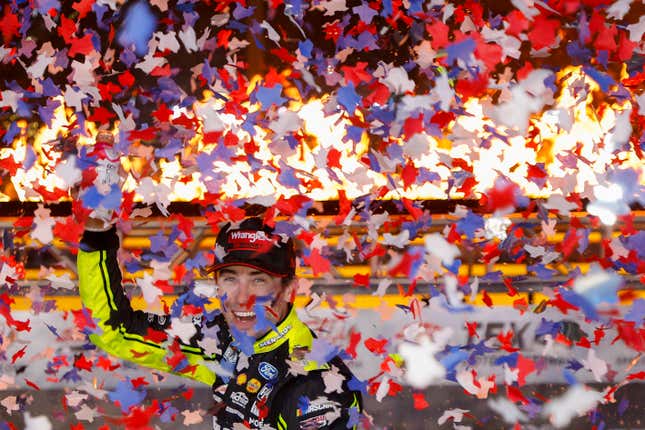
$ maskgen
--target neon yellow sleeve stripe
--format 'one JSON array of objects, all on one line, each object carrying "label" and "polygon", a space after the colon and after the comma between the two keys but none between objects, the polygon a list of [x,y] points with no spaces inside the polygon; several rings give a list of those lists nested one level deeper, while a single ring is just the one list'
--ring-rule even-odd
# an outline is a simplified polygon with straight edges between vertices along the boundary
[{"label": "neon yellow sleeve stripe", "polygon": [[287,426],[286,422],[282,416],[283,415],[279,414],[278,419],[277,426],[278,424],[278,430],[287,430]]},{"label": "neon yellow sleeve stripe", "polygon": [[[87,252],[79,250],[77,261],[79,281],[79,292],[84,306],[90,310],[93,318],[98,320],[99,331],[89,336],[90,340],[97,346],[112,355],[148,367],[172,373],[171,367],[166,363],[167,353],[166,347],[147,340],[137,334],[127,333],[122,326],[115,328],[105,323],[110,318],[112,310],[116,311],[115,301],[110,288],[110,281],[106,263],[106,251]],[[176,374],[194,379],[209,385],[214,384],[216,376],[205,364],[200,350],[183,346],[182,351],[187,352],[186,357],[190,366],[195,366],[194,372]]]}]

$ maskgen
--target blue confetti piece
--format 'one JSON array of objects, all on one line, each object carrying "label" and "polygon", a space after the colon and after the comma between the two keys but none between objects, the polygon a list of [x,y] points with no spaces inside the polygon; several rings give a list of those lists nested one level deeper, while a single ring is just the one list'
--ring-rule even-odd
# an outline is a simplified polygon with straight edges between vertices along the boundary
[{"label": "blue confetti piece", "polygon": [[361,414],[358,408],[359,407],[352,407],[347,410],[349,414],[349,418],[346,427],[349,428],[357,428],[357,427],[360,423]]},{"label": "blue confetti piece", "polygon": [[255,330],[261,333],[268,332],[270,329],[277,333],[277,328],[275,324],[267,318],[268,311],[265,307],[265,305],[271,306],[270,305],[274,298],[269,296],[265,296],[261,297],[257,297],[256,302],[253,308],[256,314],[256,323],[254,327]]},{"label": "blue confetti piece", "polygon": [[25,157],[23,161],[23,166],[25,170],[29,170],[33,166],[37,159],[37,157],[31,145],[27,145],[25,149]]},{"label": "blue confetti piece", "polygon": [[61,104],[59,100],[49,99],[44,106],[38,106],[38,112],[41,120],[51,128],[54,116],[54,112]]},{"label": "blue confetti piece", "polygon": [[231,326],[230,329],[232,335],[234,339],[232,345],[236,347],[241,351],[248,356],[252,355],[254,351],[254,347],[255,339],[244,332],[241,331],[234,326]]},{"label": "blue confetti piece", "polygon": [[217,158],[213,153],[207,153],[202,151],[197,155],[196,160],[199,170],[205,177],[209,177],[214,168],[214,164]]},{"label": "blue confetti piece", "polygon": [[379,13],[366,3],[362,3],[358,6],[351,8],[354,14],[358,15],[361,21],[367,24],[370,24],[375,16]]},{"label": "blue confetti piece", "polygon": [[307,354],[306,358],[319,364],[323,364],[328,362],[337,355],[341,352],[339,347],[323,339],[318,338],[314,338],[313,341],[311,351]]},{"label": "blue confetti piece", "polygon": [[450,372],[454,371],[456,366],[468,358],[470,354],[468,351],[464,350],[459,347],[454,347],[448,354],[440,358],[439,361],[446,369],[446,370]]},{"label": "blue confetti piece", "polygon": [[298,189],[301,183],[300,179],[295,176],[296,170],[288,166],[281,160],[280,165],[281,170],[278,176],[278,180],[280,184],[288,188]]},{"label": "blue confetti piece", "polygon": [[46,77],[48,78],[39,81],[42,87],[42,95],[52,98],[57,96],[61,94],[61,90],[56,85],[50,77]]},{"label": "blue confetti piece", "polygon": [[623,396],[620,401],[618,405],[617,411],[619,416],[622,417],[628,408],[630,403],[628,398],[624,396]]},{"label": "blue confetti piece", "polygon": [[298,399],[297,403],[297,407],[300,412],[301,415],[304,415],[308,409],[310,404],[310,399],[306,396],[302,396]]},{"label": "blue confetti piece", "polygon": [[563,373],[564,378],[568,385],[576,385],[578,382],[574,374],[566,369],[565,370],[564,368]]},{"label": "blue confetti piece", "polygon": [[567,367],[566,365],[565,369],[570,369],[575,372],[579,370],[584,367],[580,362],[574,359],[573,359],[569,361]]},{"label": "blue confetti piece", "polygon": [[466,216],[457,221],[456,228],[459,233],[464,234],[471,240],[475,238],[475,232],[479,229],[483,229],[485,225],[484,219],[480,216],[475,214],[469,210]]},{"label": "blue confetti piece", "polygon": [[459,267],[460,269],[462,263],[460,259],[454,259],[453,263],[449,265],[444,262],[443,261],[443,266],[450,272],[456,275],[460,274],[459,273]]},{"label": "blue confetti piece", "polygon": [[205,253],[201,252],[196,254],[191,258],[186,259],[184,263],[185,267],[190,270],[194,269],[198,269],[206,267],[209,263]]},{"label": "blue confetti piece", "polygon": [[231,164],[231,159],[235,154],[232,149],[227,146],[221,142],[219,142],[214,149],[211,154],[217,160],[225,162],[228,164]]},{"label": "blue confetti piece", "polygon": [[140,391],[133,388],[132,384],[129,378],[124,381],[119,381],[114,391],[108,392],[109,399],[113,402],[119,402],[119,404],[123,413],[127,413],[131,407],[140,404],[145,398],[147,393],[144,389]]},{"label": "blue confetti piece", "polygon": [[136,260],[129,260],[124,263],[125,270],[129,273],[135,273],[143,269],[143,266]]},{"label": "blue confetti piece", "polygon": [[627,321],[632,321],[636,323],[636,327],[642,324],[645,318],[645,299],[638,299],[634,300],[630,309],[627,313],[624,318]]},{"label": "blue confetti piece", "polygon": [[237,4],[237,5],[233,11],[233,17],[237,20],[242,20],[251,16],[255,13],[255,6],[250,6],[247,8],[241,7],[241,4]]},{"label": "blue confetti piece", "polygon": [[277,106],[281,106],[288,100],[281,95],[283,88],[281,84],[277,84],[270,88],[262,86],[257,89],[255,96],[261,104],[264,109],[268,109],[273,105]]},{"label": "blue confetti piece", "polygon": [[118,43],[125,48],[133,46],[137,55],[142,56],[148,52],[148,43],[157,25],[157,20],[149,5],[143,1],[139,1],[133,5],[127,10],[123,24],[119,31],[117,39]]},{"label": "blue confetti piece", "polygon": [[[370,32],[364,31],[359,35],[357,39],[355,39],[355,43],[349,45],[359,51],[369,51],[379,49],[376,39]],[[348,40],[354,40],[352,37]]]},{"label": "blue confetti piece", "polygon": [[21,126],[20,128],[16,121],[10,123],[10,125],[2,139],[4,143],[9,143],[13,142],[15,138],[21,131]]},{"label": "blue confetti piece", "polygon": [[99,204],[104,208],[110,210],[119,210],[122,200],[122,192],[120,188],[117,184],[112,184],[110,191],[107,195],[103,196],[103,198]]},{"label": "blue confetti piece", "polygon": [[583,71],[597,83],[600,87],[603,92],[608,92],[610,86],[616,85],[616,84],[612,77],[604,73],[599,71],[592,67],[587,66],[583,67]]},{"label": "blue confetti piece", "polygon": [[66,381],[72,383],[77,383],[82,381],[82,379],[79,375],[76,367],[72,368],[61,377],[61,381]]},{"label": "blue confetti piece", "polygon": [[249,28],[249,26],[241,22],[235,20],[231,20],[227,25],[227,28],[235,30],[242,33],[247,32]]},{"label": "blue confetti piece", "polygon": [[372,151],[369,151],[367,155],[368,158],[370,163],[370,167],[374,172],[379,173],[381,172],[381,167],[376,157]]},{"label": "blue confetti piece", "polygon": [[567,53],[572,60],[573,65],[580,65],[584,64],[592,55],[592,51],[584,47],[584,44],[578,41],[572,41],[566,46]]},{"label": "blue confetti piece", "polygon": [[469,37],[460,42],[454,43],[446,47],[447,59],[447,64],[452,65],[456,60],[460,59],[467,64],[469,63],[476,47],[476,43],[473,38]]},{"label": "blue confetti piece", "polygon": [[357,379],[355,375],[352,375],[352,378],[348,381],[347,386],[349,390],[354,391],[365,393],[367,390],[367,383],[368,382]]},{"label": "blue confetti piece", "polygon": [[347,112],[352,115],[355,111],[362,99],[356,92],[353,83],[350,82],[349,84],[345,86],[340,88],[337,93],[337,99],[339,104],[344,107]]},{"label": "blue confetti piece", "polygon": [[544,264],[538,263],[539,264],[530,265],[526,268],[529,272],[533,272],[539,279],[544,280],[549,280],[553,278],[558,272],[554,270],[547,268]]},{"label": "blue confetti piece", "polygon": [[[51,332],[55,335],[57,339],[62,340],[61,336],[58,334],[57,329],[56,327],[45,323],[45,324],[50,331]],[[2,342],[0,338],[0,340],[0,345]]]},{"label": "blue confetti piece", "polygon": [[40,0],[34,4],[38,5],[36,8],[40,15],[47,15],[53,9],[59,12],[61,7],[60,1],[56,0]]},{"label": "blue confetti piece", "polygon": [[558,290],[565,301],[581,309],[585,315],[586,318],[593,320],[599,320],[598,314],[595,308],[585,297],[580,295],[573,291],[565,288],[560,288]]},{"label": "blue confetti piece", "polygon": [[346,127],[346,133],[342,140],[345,142],[351,141],[354,142],[360,142],[362,138],[363,132],[365,131],[363,127],[356,126],[351,125]]},{"label": "blue confetti piece", "polygon": [[303,41],[299,41],[298,48],[302,56],[306,58],[310,58],[311,56],[312,51],[313,47],[313,42],[310,41],[312,40],[307,39]]},{"label": "blue confetti piece", "polygon": [[179,410],[175,407],[169,404],[167,406],[164,402],[164,406],[163,410],[159,416],[161,422],[163,423],[167,423],[174,422],[176,417],[179,414]]},{"label": "blue confetti piece", "polygon": [[88,208],[95,209],[99,207],[104,196],[98,192],[95,186],[90,186],[92,187],[88,187],[82,195],[81,198],[83,205]]},{"label": "blue confetti piece", "polygon": [[183,147],[182,141],[176,138],[170,138],[163,147],[157,148],[155,151],[155,156],[158,158],[164,158],[168,160],[174,160],[175,155],[182,151]]},{"label": "blue confetti piece", "polygon": [[541,318],[540,325],[536,328],[535,333],[535,337],[543,336],[548,334],[554,336],[556,336],[559,330],[559,323],[557,322],[546,320],[545,318]]},{"label": "blue confetti piece", "polygon": [[518,353],[514,352],[509,354],[498,358],[494,361],[494,365],[498,366],[503,364],[506,363],[510,368],[514,368],[517,367]]},{"label": "blue confetti piece", "polygon": [[440,181],[441,179],[440,175],[439,174],[428,169],[423,167],[421,167],[418,171],[417,179],[418,183],[423,183],[436,181]]},{"label": "blue confetti piece", "polygon": [[382,1],[383,9],[380,16],[387,17],[391,15],[393,11],[393,7],[392,2],[391,0],[384,0]]}]

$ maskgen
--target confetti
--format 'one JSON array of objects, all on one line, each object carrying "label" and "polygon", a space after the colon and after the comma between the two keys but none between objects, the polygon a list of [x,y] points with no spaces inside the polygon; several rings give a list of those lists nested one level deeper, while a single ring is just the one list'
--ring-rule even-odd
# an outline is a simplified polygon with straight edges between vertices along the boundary
[{"label": "confetti", "polygon": [[[448,380],[461,384],[467,396],[485,398],[494,390],[493,374],[506,379],[506,394],[483,402],[509,424],[521,425],[545,411],[555,426],[566,427],[572,418],[558,409],[546,412],[558,399],[532,399],[523,386],[557,372],[580,401],[575,413],[592,408],[574,379],[605,385],[625,377],[612,357],[645,350],[643,301],[633,286],[642,281],[645,235],[634,211],[645,204],[642,161],[645,109],[642,64],[645,18],[630,1],[572,3],[513,0],[503,7],[489,2],[374,2],[349,5],[346,1],[278,2],[269,10],[234,2],[217,4],[164,0],[129,2],[79,0],[75,2],[10,2],[2,6],[1,19],[0,166],[5,178],[1,199],[38,202],[33,215],[23,215],[2,233],[0,310],[6,330],[0,328],[0,360],[27,367],[28,379],[17,378],[6,385],[26,384],[34,390],[60,384],[102,399],[110,393],[129,405],[121,418],[127,426],[158,413],[165,422],[201,423],[207,412],[165,402],[154,409],[130,379],[116,390],[89,382],[104,371],[123,383],[126,365],[94,356],[85,335],[100,330],[87,311],[62,309],[45,294],[74,294],[75,278],[58,253],[62,242],[74,253],[83,227],[74,217],[59,217],[53,205],[71,198],[80,184],[87,189],[72,211],[82,220],[92,211],[117,211],[119,229],[126,234],[144,223],[156,226],[152,209],[167,217],[159,230],[148,235],[149,247],[121,251],[126,277],[149,310],[171,309],[173,325],[164,333],[147,333],[146,339],[170,339],[168,359],[179,369],[187,363],[172,339],[189,340],[195,330],[190,317],[205,314],[216,286],[196,283],[192,294],[168,304],[166,295],[196,279],[218,251],[202,249],[207,228],[216,232],[221,221],[241,219],[248,205],[265,206],[267,219],[301,240],[298,293],[311,299],[305,311],[313,319],[326,315],[310,358],[318,361],[340,352],[365,369],[366,379],[346,382],[375,391],[378,401],[397,394],[404,383],[418,390]],[[113,130],[126,179],[122,187],[98,184],[90,172],[96,161],[91,146],[98,130]],[[348,284],[356,294],[373,294],[374,327],[388,327],[381,332],[363,331],[359,298],[346,294],[342,303],[325,290],[326,282]],[[29,264],[34,253],[43,258],[40,290],[26,293],[34,312],[24,317],[13,295],[33,277]],[[67,414],[90,423],[104,419],[74,391],[67,391]],[[44,367],[30,361],[40,329],[52,342]],[[455,329],[449,341],[402,325],[410,322]],[[174,202],[190,202],[205,219],[205,225],[176,213]],[[11,395],[0,401],[8,413],[27,413],[30,405]],[[454,407],[443,414],[440,424],[452,419],[457,429],[468,411]],[[415,391],[409,408],[435,407],[430,396]],[[82,351],[69,355],[50,352],[68,342],[84,342]],[[214,331],[197,344],[207,351],[221,354]],[[250,354],[254,340],[236,332],[236,346]],[[256,306],[259,327],[271,327],[259,301]],[[341,381],[330,371],[325,386],[335,391]],[[337,202],[339,208],[329,217],[310,214],[333,212],[322,207]],[[45,417],[24,416],[34,429]],[[362,266],[347,277],[343,266]],[[507,326],[495,327],[498,313]],[[536,347],[532,334],[546,342]],[[445,202],[451,209],[434,213]]]},{"label": "confetti", "polygon": [[581,385],[573,385],[561,396],[555,398],[543,406],[543,415],[548,418],[553,425],[558,428],[563,428],[567,426],[575,416],[580,416],[586,413],[596,406],[602,399],[602,393],[593,390]]}]

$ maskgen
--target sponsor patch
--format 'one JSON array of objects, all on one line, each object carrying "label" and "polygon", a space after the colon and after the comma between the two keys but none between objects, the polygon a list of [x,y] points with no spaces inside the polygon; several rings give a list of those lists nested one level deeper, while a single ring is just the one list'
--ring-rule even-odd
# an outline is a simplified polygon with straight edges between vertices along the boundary
[{"label": "sponsor patch", "polygon": [[327,425],[327,418],[323,415],[318,415],[304,420],[299,423],[299,430],[311,430],[323,428]]},{"label": "sponsor patch", "polygon": [[316,412],[331,410],[334,410],[335,404],[327,402],[321,403],[312,403],[307,406],[306,410],[299,408],[295,411],[297,416],[302,416]]},{"label": "sponsor patch", "polygon": [[273,389],[273,385],[271,384],[267,384],[262,387],[257,395],[257,400],[262,401],[266,399],[272,391]]},{"label": "sponsor patch", "polygon": [[261,386],[261,385],[260,381],[254,378],[252,378],[247,382],[246,386],[246,390],[250,393],[256,393],[260,390]]},{"label": "sponsor patch", "polygon": [[229,233],[228,239],[229,247],[228,252],[239,250],[252,250],[260,252],[268,252],[277,242],[277,237],[267,235],[265,231],[245,230],[236,230]]},{"label": "sponsor patch", "polygon": [[236,381],[238,385],[244,385],[247,381],[247,377],[246,373],[242,373],[238,375]]},{"label": "sponsor patch", "polygon": [[243,413],[229,406],[227,406],[225,410],[230,413],[234,414],[243,420],[245,417]]},{"label": "sponsor patch", "polygon": [[223,356],[224,360],[230,363],[234,363],[236,362],[238,357],[238,353],[233,347],[229,346],[226,350]]},{"label": "sponsor patch", "polygon": [[265,341],[261,342],[258,346],[262,348],[271,345],[275,343],[279,340],[286,335],[291,328],[291,325],[288,325],[282,329],[278,334],[271,338]]},{"label": "sponsor patch", "polygon": [[245,393],[241,392],[233,392],[231,395],[231,399],[233,403],[237,404],[239,406],[244,407],[248,404],[249,400]]},{"label": "sponsor patch", "polygon": [[261,362],[258,367],[259,372],[262,377],[267,380],[270,381],[277,379],[278,375],[278,371],[276,367],[271,364],[267,362]]}]

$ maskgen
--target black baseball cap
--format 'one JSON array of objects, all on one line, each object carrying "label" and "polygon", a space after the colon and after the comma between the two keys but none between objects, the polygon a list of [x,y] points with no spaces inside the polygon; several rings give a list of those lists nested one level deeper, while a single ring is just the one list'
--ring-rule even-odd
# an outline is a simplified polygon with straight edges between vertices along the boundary
[{"label": "black baseball cap", "polygon": [[291,278],[295,276],[295,268],[296,264],[294,240],[274,233],[274,228],[264,223],[261,217],[248,217],[238,224],[229,223],[223,226],[218,234],[216,241],[216,262],[207,269],[209,273],[216,272],[227,266],[240,265],[255,268],[271,275],[283,278]]}]

